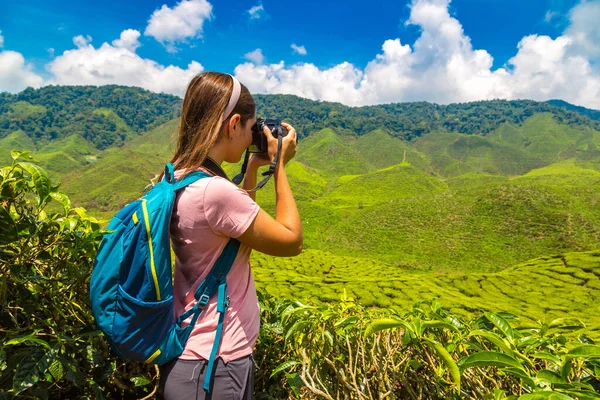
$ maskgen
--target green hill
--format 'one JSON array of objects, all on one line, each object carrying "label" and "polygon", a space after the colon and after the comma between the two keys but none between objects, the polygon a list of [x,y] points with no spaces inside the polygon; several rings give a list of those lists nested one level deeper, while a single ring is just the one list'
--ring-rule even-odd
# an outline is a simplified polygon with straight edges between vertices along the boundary
[{"label": "green hill", "polygon": [[[335,254],[370,257],[389,262],[401,261],[410,264],[415,269],[465,271],[496,271],[531,258],[558,251],[588,250],[596,248],[600,237],[600,213],[596,206],[599,196],[590,190],[590,196],[596,196],[596,202],[591,202],[581,195],[548,184],[515,182],[453,188],[445,191],[417,196],[392,199],[369,207],[340,211],[337,220],[331,219],[320,235],[305,238],[311,248],[329,251]],[[310,224],[314,223],[311,218],[303,216]]]},{"label": "green hill", "polygon": [[96,155],[99,151],[90,143],[77,134],[73,135],[55,140],[42,147],[35,151],[36,157],[50,172],[54,172],[58,174],[65,174],[81,168],[86,165],[96,162]]},{"label": "green hill", "polygon": [[177,122],[173,120],[139,137],[133,139],[120,148],[111,148],[99,153],[94,163],[76,170],[63,176],[63,190],[68,193],[72,193],[76,204],[83,205],[87,208],[109,214],[141,195],[144,189],[156,175],[160,173],[165,163],[169,161],[172,156],[172,150],[169,144],[172,134],[176,129]]},{"label": "green hill", "polygon": [[10,151],[14,149],[22,150],[26,150],[35,151],[35,145],[33,141],[27,135],[23,130],[19,130],[14,132],[13,132],[2,138],[0,138],[0,160],[3,164],[10,164],[11,160]]},{"label": "green hill", "polygon": [[[350,108],[335,103],[315,102],[290,96],[256,96],[260,111],[272,116],[285,109],[286,115],[306,122],[313,113],[327,113],[321,123],[330,126],[312,130],[318,122],[295,126],[306,136],[299,142],[297,156],[286,168],[303,219],[306,249],[342,256],[364,257],[420,271],[497,271],[523,261],[557,251],[589,250],[596,247],[600,236],[598,173],[600,169],[600,135],[591,119],[541,103],[494,101],[441,106],[424,103],[412,103]],[[90,88],[54,87],[42,91],[29,90],[17,95],[2,94],[0,117],[34,130],[13,130],[0,140],[0,148],[6,161],[12,148],[31,149],[42,164],[47,166],[76,204],[109,218],[119,207],[140,196],[145,188],[172,156],[176,119],[142,133],[142,116],[148,116],[147,127],[166,117],[170,97],[154,97],[146,92],[111,86],[98,91]],[[100,117],[125,143],[119,147],[116,141],[102,151],[90,137],[73,132],[86,124],[67,126],[52,139],[52,126],[43,128],[41,135],[36,134],[35,119],[55,113],[70,113],[81,121]],[[259,205],[274,214],[275,198],[272,181],[256,195]],[[224,165],[229,177],[239,173],[240,165]],[[59,98],[60,107],[51,101],[53,94]],[[93,99],[84,105],[85,94]],[[157,109],[149,110],[157,102]]]},{"label": "green hill", "polygon": [[432,169],[443,176],[457,176],[471,172],[498,175],[519,175],[544,164],[538,157],[520,149],[515,145],[495,142],[488,137],[453,133],[434,133],[419,138],[414,144],[414,148],[427,156],[431,162]]},{"label": "green hill", "polygon": [[331,191],[319,199],[319,203],[334,207],[360,207],[369,206],[379,203],[390,201],[397,198],[419,196],[447,189],[447,184],[437,178],[431,176],[405,162],[400,164],[373,172],[360,175],[342,176]]},{"label": "green hill", "polygon": [[600,121],[600,110],[589,109],[584,107],[574,105],[569,103],[562,100],[548,100],[547,103],[557,107],[559,107],[567,110],[574,111],[580,114],[585,115],[595,120]]},{"label": "green hill", "polygon": [[425,156],[411,147],[409,143],[392,136],[380,128],[357,138],[354,144],[355,150],[361,157],[378,169],[384,168],[404,162],[408,162],[415,167],[424,171],[430,171],[431,169],[429,161]]},{"label": "green hill", "polygon": [[324,129],[320,131],[313,133],[304,140],[298,148],[296,159],[301,162],[319,171],[324,175],[331,176],[336,176],[352,174],[358,174],[373,170],[375,168],[355,150],[352,145],[355,141],[354,137],[343,136],[339,135],[331,129]]}]

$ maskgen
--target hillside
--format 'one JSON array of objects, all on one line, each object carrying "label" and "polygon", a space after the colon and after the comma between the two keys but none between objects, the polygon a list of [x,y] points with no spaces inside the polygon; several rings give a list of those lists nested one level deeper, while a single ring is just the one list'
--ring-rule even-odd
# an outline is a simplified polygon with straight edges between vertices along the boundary
[{"label": "hillside", "polygon": [[[305,137],[300,141],[296,158],[286,167],[304,224],[305,248],[341,256],[354,256],[397,265],[416,271],[498,271],[523,261],[555,252],[582,251],[596,249],[600,234],[598,179],[600,168],[600,131],[590,118],[543,103],[528,101],[490,101],[440,106],[424,102],[352,108],[333,103],[316,102],[291,96],[256,96],[260,114],[288,115]],[[134,89],[113,86],[98,88],[51,87],[2,96],[0,120],[21,121],[21,127],[33,126],[33,131],[13,130],[0,139],[1,158],[8,163],[10,148],[30,149],[77,204],[106,219],[120,207],[138,197],[172,155],[172,135],[176,131],[177,119],[158,125],[173,109],[175,98]],[[57,112],[81,122],[85,113],[113,126],[112,134],[123,138],[122,146],[116,141],[104,149],[92,140],[90,134],[77,133],[77,122],[50,140],[45,134],[59,125],[45,125],[38,136],[32,121],[40,122]],[[256,197],[260,205],[273,214],[276,208],[272,180]],[[239,165],[224,165],[229,177],[239,173]],[[82,101],[83,93],[93,100]],[[52,104],[53,94],[61,99]],[[144,133],[142,128],[157,125]]]},{"label": "hillside", "polygon": [[574,111],[580,114],[585,115],[589,117],[594,120],[600,121],[600,110],[596,110],[574,105],[569,103],[562,100],[550,100],[546,102],[551,105],[572,111]]},{"label": "hillside", "polygon": [[[360,137],[326,128],[300,140],[297,156],[286,169],[304,222],[305,248],[329,252],[341,256],[357,256],[406,266],[415,271],[497,271],[528,259],[559,251],[579,251],[595,249],[600,237],[600,223],[597,162],[600,158],[591,160],[580,159],[585,152],[570,151],[584,138],[596,138],[597,132],[592,130],[580,131],[557,122],[546,114],[539,114],[519,125],[505,124],[488,136],[441,133],[429,134],[411,143],[394,137],[380,129]],[[95,162],[63,176],[63,188],[76,202],[108,218],[113,210],[137,197],[171,155],[170,137],[177,127],[173,121],[131,140],[121,148],[110,148],[95,155]],[[275,213],[274,189],[272,180],[257,196],[257,200],[265,210]],[[565,160],[552,155],[558,146],[565,146],[564,156],[576,156]],[[229,177],[239,173],[239,165],[224,165]],[[536,132],[541,125],[548,137]]]}]

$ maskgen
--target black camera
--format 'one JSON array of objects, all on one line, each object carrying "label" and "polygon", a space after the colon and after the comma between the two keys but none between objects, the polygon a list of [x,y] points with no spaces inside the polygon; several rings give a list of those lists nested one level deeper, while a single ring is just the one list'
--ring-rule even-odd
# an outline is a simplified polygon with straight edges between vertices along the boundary
[{"label": "black camera", "polygon": [[284,137],[288,135],[288,130],[282,126],[280,120],[258,118],[255,124],[252,128],[252,142],[249,151],[253,153],[267,153],[268,147],[267,138],[264,133],[264,126],[267,126],[271,131],[274,138],[278,138],[280,136]]}]

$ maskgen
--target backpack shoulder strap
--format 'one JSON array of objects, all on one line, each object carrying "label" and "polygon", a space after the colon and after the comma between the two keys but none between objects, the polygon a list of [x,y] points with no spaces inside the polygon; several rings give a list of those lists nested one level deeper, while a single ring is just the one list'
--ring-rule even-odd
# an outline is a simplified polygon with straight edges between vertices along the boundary
[{"label": "backpack shoulder strap", "polygon": [[223,250],[207,276],[198,287],[195,292],[194,296],[197,302],[193,307],[178,318],[177,323],[180,327],[184,321],[192,315],[192,318],[189,325],[184,328],[185,334],[189,335],[200,314],[212,296],[217,292],[217,310],[219,317],[215,334],[215,338],[209,359],[203,387],[206,392],[210,392],[211,381],[214,371],[214,365],[220,345],[222,334],[223,323],[226,311],[229,306],[229,298],[227,295],[227,286],[226,277],[232,266],[237,256],[240,245],[240,243],[237,239],[231,238]]},{"label": "backpack shoulder strap", "polygon": [[207,173],[202,171],[195,171],[186,175],[182,178],[178,180],[175,179],[175,168],[173,164],[169,163],[165,165],[164,176],[163,180],[172,185],[172,189],[175,191],[182,189],[200,179],[212,176]]},{"label": "backpack shoulder strap", "polygon": [[202,178],[211,177],[209,174],[201,171],[197,171],[186,175],[181,179],[172,182],[172,186],[174,191],[180,190]]}]

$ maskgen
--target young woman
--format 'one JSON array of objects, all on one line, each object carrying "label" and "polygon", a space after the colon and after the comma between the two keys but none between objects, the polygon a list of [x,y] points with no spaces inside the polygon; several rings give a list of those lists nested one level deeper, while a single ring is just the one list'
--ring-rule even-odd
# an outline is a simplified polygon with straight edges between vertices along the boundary
[{"label": "young woman", "polygon": [[[194,77],[188,87],[183,101],[176,152],[172,161],[175,166],[177,179],[194,170],[204,170],[213,176],[198,181],[178,192],[171,220],[170,232],[176,258],[174,284],[175,312],[180,315],[195,304],[194,291],[204,278],[230,238],[236,238],[242,243],[227,279],[227,289],[230,302],[224,322],[222,339],[214,369],[214,379],[211,392],[212,399],[252,399],[254,362],[251,354],[259,332],[260,318],[255,286],[249,262],[251,249],[275,256],[295,256],[301,252],[303,241],[300,217],[285,172],[285,164],[294,157],[296,150],[296,131],[290,124],[282,123],[289,133],[284,139],[277,167],[274,174],[276,197],[276,216],[275,220],[255,203],[255,192],[246,192],[256,186],[258,168],[269,164],[274,159],[278,144],[266,126],[264,132],[268,141],[268,157],[252,153],[241,190],[230,181],[220,166],[223,161],[237,163],[253,140],[251,130],[256,121],[256,105],[247,88],[230,75],[206,71]],[[216,296],[212,297],[195,326],[179,359],[166,364],[162,370],[162,386],[165,399],[170,400],[204,399],[206,394],[202,388],[217,325]]]}]

